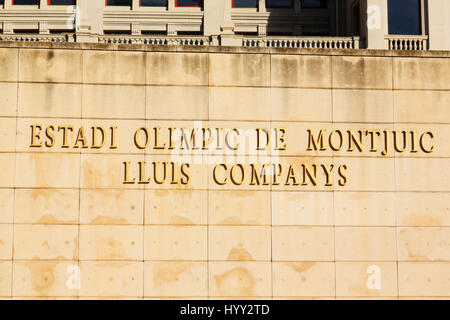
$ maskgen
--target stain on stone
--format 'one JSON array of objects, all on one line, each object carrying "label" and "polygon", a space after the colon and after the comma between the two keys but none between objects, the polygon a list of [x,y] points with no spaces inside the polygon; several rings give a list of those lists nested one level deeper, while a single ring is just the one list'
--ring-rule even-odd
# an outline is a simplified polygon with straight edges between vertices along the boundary
[{"label": "stain on stone", "polygon": [[372,290],[368,289],[366,285],[362,284],[351,284],[348,286],[348,290],[351,295],[356,296],[365,296],[369,295],[374,296],[378,296],[379,294],[379,290],[375,289]]},{"label": "stain on stone", "polygon": [[50,246],[47,241],[45,241],[42,243],[42,247],[43,247],[47,249],[51,248],[50,247]]},{"label": "stain on stone", "polygon": [[169,224],[176,225],[193,225],[195,224],[193,221],[186,217],[178,215],[174,216],[173,215],[170,219]]},{"label": "stain on stone", "polygon": [[168,196],[170,194],[170,190],[157,190],[156,189],[155,194],[157,197],[161,197]]},{"label": "stain on stone", "polygon": [[47,60],[51,60],[53,59],[55,55],[54,56],[54,52],[53,50],[49,50],[48,52],[47,50]]},{"label": "stain on stone", "polygon": [[105,216],[97,216],[97,217],[91,220],[90,224],[107,225],[111,225],[128,224],[128,222],[126,219],[120,218],[116,218]]},{"label": "stain on stone", "polygon": [[252,272],[247,269],[243,267],[237,267],[218,275],[214,276],[216,286],[221,296],[248,296],[246,297],[254,296],[254,289],[256,281],[254,276]]},{"label": "stain on stone", "polygon": [[243,247],[242,243],[239,243],[238,246],[231,249],[228,255],[227,260],[232,261],[238,261],[236,260],[245,261],[253,261],[254,259],[250,253]]},{"label": "stain on stone", "polygon": [[118,269],[126,267],[130,265],[130,263],[115,263],[103,262],[96,264],[97,269],[98,268],[109,268]]},{"label": "stain on stone", "polygon": [[240,217],[229,217],[220,222],[219,223],[219,224],[224,225],[242,225],[243,223]]},{"label": "stain on stone", "polygon": [[356,192],[352,193],[348,193],[347,195],[348,199],[353,200],[360,200],[367,199],[371,196],[368,193]]},{"label": "stain on stone", "polygon": [[[70,222],[60,220],[55,217],[51,214],[44,214],[43,217],[42,215],[38,221],[38,224],[47,224],[51,225],[52,224],[69,223]],[[75,222],[74,220],[73,222]]]},{"label": "stain on stone", "polygon": [[304,272],[312,268],[315,264],[315,262],[294,262],[296,263],[291,263],[289,264],[292,269],[297,272],[300,273]]},{"label": "stain on stone", "polygon": [[121,181],[123,172],[122,170],[116,170],[116,167],[112,167],[108,172],[105,168],[109,166],[103,162],[95,162],[84,161],[82,166],[82,170],[84,179],[86,187],[93,188],[97,188],[101,187],[105,185],[109,186],[113,186],[118,183],[116,181]]},{"label": "stain on stone", "polygon": [[73,260],[78,260],[79,258],[79,247],[78,234],[74,239],[74,245],[75,243],[74,247]]},{"label": "stain on stone", "polygon": [[44,188],[48,187],[48,182],[47,184],[48,176],[48,159],[45,157],[43,157],[39,154],[30,153],[29,155],[29,159],[31,163],[30,167],[34,169],[29,171],[35,173],[35,185],[40,186],[38,187]]},{"label": "stain on stone", "polygon": [[116,240],[111,237],[107,237],[99,240],[96,250],[97,254],[96,253],[97,258],[102,259],[125,259],[130,258],[126,255],[126,251],[121,242]]},{"label": "stain on stone", "polygon": [[187,263],[177,262],[175,263],[169,262],[156,263],[153,269],[153,277],[154,283],[158,286],[164,285],[164,283],[168,283],[178,281],[181,275],[186,272],[191,268],[192,263]]},{"label": "stain on stone", "polygon": [[434,216],[427,214],[422,214],[419,213],[415,214],[410,214],[402,218],[402,225],[415,226],[442,226],[443,222],[443,220],[441,216]]},{"label": "stain on stone", "polygon": [[55,282],[55,268],[59,262],[54,262],[34,261],[26,264],[29,269],[31,273],[31,284],[33,289],[44,295],[48,294],[49,290],[54,286]]}]

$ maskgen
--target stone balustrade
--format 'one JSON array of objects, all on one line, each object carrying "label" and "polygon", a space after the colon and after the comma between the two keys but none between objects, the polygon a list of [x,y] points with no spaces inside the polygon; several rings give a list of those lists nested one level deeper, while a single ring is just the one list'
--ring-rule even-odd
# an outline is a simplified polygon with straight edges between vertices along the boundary
[{"label": "stone balustrade", "polygon": [[242,46],[247,47],[275,47],[308,48],[319,48],[342,49],[359,49],[359,37],[274,37],[268,36],[266,37],[242,37]]},{"label": "stone balustrade", "polygon": [[428,35],[389,35],[385,37],[388,47],[389,50],[428,50]]},{"label": "stone balustrade", "polygon": [[38,42],[73,42],[74,38],[72,34],[0,34],[0,41],[15,41]]},{"label": "stone balustrade", "polygon": [[[359,37],[255,37],[242,36],[238,41],[244,47],[265,47],[288,48],[318,48],[341,49],[359,49]],[[133,44],[156,45],[180,45],[203,46],[218,45],[220,40],[216,37],[188,35],[182,36],[171,36],[139,35],[135,36],[129,35],[102,35],[98,37],[98,43],[119,44]],[[0,41],[17,41],[40,42],[73,42],[75,38],[75,34],[52,34],[48,35],[34,34],[0,34]]]},{"label": "stone balustrade", "polygon": [[137,44],[160,45],[184,45],[205,46],[210,45],[211,41],[210,37],[204,36],[145,36],[113,35],[105,35],[103,36],[99,36],[99,43],[107,43],[130,44]]}]

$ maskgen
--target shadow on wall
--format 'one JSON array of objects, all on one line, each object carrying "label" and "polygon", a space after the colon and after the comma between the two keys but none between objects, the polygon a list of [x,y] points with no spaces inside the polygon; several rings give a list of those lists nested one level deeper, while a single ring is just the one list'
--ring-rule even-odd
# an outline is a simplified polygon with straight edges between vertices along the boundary
[{"label": "shadow on wall", "polygon": [[[333,37],[338,36],[360,36],[359,0],[265,0],[231,0],[234,14],[241,8],[243,13],[249,12],[249,9],[258,9],[258,6],[265,5],[265,12],[267,12],[267,25],[258,25],[256,30],[249,31],[237,23],[235,27],[235,33],[242,35],[249,39],[244,41],[244,46],[261,46],[261,43],[256,43],[255,36],[267,36],[270,44],[265,43],[262,45],[273,47],[306,47],[310,48],[323,47],[324,43],[320,43],[317,41],[299,43],[299,40],[292,41],[287,39],[293,36],[305,38]],[[259,8],[259,12],[264,12],[264,9]],[[233,17],[234,21],[238,20]]]}]

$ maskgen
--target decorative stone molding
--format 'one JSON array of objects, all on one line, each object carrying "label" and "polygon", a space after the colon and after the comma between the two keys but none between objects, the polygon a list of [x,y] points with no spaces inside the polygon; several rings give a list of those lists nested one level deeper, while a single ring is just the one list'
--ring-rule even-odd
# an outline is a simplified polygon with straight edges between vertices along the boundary
[{"label": "decorative stone molding", "polygon": [[172,24],[167,24],[167,35],[171,36],[176,35],[177,35],[177,33],[176,26]]},{"label": "decorative stone molding", "polygon": [[266,36],[267,34],[267,25],[261,24],[262,25],[258,25],[258,36]]},{"label": "decorative stone molding", "polygon": [[[73,29],[73,22],[75,18],[75,14],[74,10],[58,9],[45,10],[36,8],[34,9],[28,9],[0,10],[0,22],[2,22],[8,27],[4,28],[4,34],[6,28],[7,33],[13,30],[20,32],[21,29],[26,30],[36,30],[36,33],[46,33],[52,30],[63,30],[72,31]],[[67,23],[71,21],[72,23]]]},{"label": "decorative stone molding", "polygon": [[13,26],[12,24],[7,22],[3,22],[3,34],[14,34]]},{"label": "decorative stone molding", "polygon": [[46,22],[39,22],[39,34],[50,34],[50,31],[48,27],[48,23]]},{"label": "decorative stone molding", "polygon": [[174,25],[177,31],[192,32],[201,32],[203,23],[203,12],[170,12],[162,11],[158,12],[148,11],[119,11],[105,11],[103,17],[103,27],[105,31],[112,33],[116,31],[120,32],[129,31],[132,24],[139,24],[142,32],[155,32],[166,33],[168,30],[167,25]]},{"label": "decorative stone molding", "polygon": [[136,23],[132,23],[131,26],[131,33],[134,37],[135,35],[139,35],[141,34],[141,30],[140,25]]}]

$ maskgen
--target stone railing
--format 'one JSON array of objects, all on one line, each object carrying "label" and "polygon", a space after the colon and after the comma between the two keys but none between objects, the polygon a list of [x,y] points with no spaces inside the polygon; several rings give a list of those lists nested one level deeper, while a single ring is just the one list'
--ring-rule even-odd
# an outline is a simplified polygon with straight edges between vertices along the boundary
[{"label": "stone railing", "polygon": [[242,46],[247,47],[266,47],[289,48],[319,48],[342,49],[359,49],[359,37],[300,37],[302,36],[294,37],[278,37],[270,36],[260,37],[257,36],[253,37],[242,37]]},{"label": "stone railing", "polygon": [[428,50],[428,35],[389,35],[385,37],[389,50]]},{"label": "stone railing", "polygon": [[[360,49],[360,37],[310,37],[292,36],[288,37],[270,36],[243,36],[235,39],[238,46],[249,47],[298,48],[314,48],[337,49]],[[203,46],[219,45],[219,38],[207,36],[185,35],[170,36],[162,35],[122,35],[104,35],[98,36],[98,43],[123,44],[166,45],[180,45]],[[76,42],[76,35],[71,33],[55,34],[34,34],[30,33],[24,34],[4,34],[0,33],[0,41],[52,42]],[[390,36],[385,37],[387,44],[389,50],[428,50],[428,36]]]},{"label": "stone railing", "polygon": [[70,34],[44,34],[46,35],[38,34],[0,34],[0,41],[15,41],[38,42],[74,42],[74,37]]},{"label": "stone railing", "polygon": [[99,42],[102,43],[132,44],[162,45],[186,45],[203,46],[207,46],[211,44],[211,39],[207,36],[154,36],[148,36],[142,35],[138,36],[124,35],[104,35],[99,37]]}]

